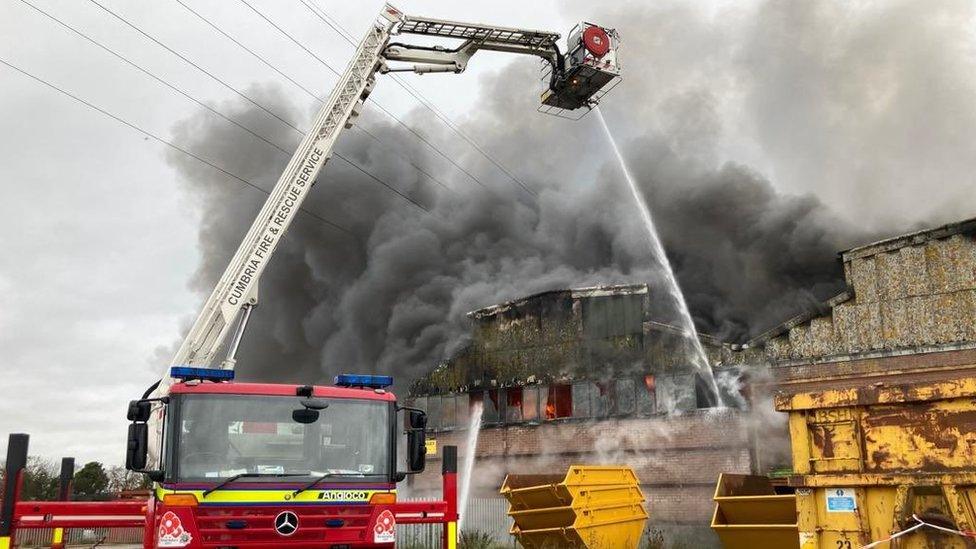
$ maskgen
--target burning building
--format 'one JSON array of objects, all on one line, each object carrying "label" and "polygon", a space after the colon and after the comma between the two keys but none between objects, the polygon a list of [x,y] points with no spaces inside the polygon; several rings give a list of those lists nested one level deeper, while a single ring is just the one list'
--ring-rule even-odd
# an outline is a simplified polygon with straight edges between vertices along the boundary
[{"label": "burning building", "polygon": [[[413,386],[414,404],[428,411],[431,447],[451,444],[463,446],[473,406],[483,406],[472,493],[494,497],[506,473],[563,470],[572,463],[626,463],[634,467],[642,482],[654,524],[670,528],[704,528],[708,522],[714,481],[720,471],[750,471],[753,467],[753,453],[743,411],[717,408],[707,373],[697,371],[692,360],[692,343],[682,331],[650,319],[653,298],[644,284],[551,291],[480,309],[468,314],[474,326],[470,346],[420,380]],[[712,363],[722,362],[723,345],[704,335],[700,338]],[[413,489],[435,488],[437,466],[414,481]]]},{"label": "burning building", "polygon": [[[718,379],[737,379],[717,386],[747,385],[719,395],[728,406],[719,408],[705,376],[694,368],[688,336],[653,319],[654,295],[642,284],[545,292],[471,312],[471,342],[463,351],[416,382],[412,389],[415,404],[429,411],[432,446],[459,445],[463,453],[473,405],[484,409],[476,454],[473,494],[493,497],[507,472],[558,472],[573,463],[625,463],[635,468],[647,497],[651,531],[661,530],[701,545],[713,543],[707,527],[712,509],[711,497],[719,472],[763,474],[790,461],[785,415],[775,413],[764,395],[930,378],[934,380],[972,376],[976,360],[976,218],[881,241],[840,252],[847,289],[808,312],[797,316],[742,345],[727,344],[706,336],[699,336]],[[438,450],[432,451],[430,471],[412,480],[417,491],[436,487]]]}]

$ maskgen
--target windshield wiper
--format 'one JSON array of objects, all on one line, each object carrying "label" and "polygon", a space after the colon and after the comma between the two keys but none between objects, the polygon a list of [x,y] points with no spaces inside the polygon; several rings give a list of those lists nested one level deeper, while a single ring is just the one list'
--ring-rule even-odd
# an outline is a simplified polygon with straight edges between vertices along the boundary
[{"label": "windshield wiper", "polygon": [[322,475],[306,485],[296,490],[292,493],[293,498],[302,492],[311,489],[321,482],[331,477],[336,477],[353,476],[358,478],[375,477],[381,477],[386,478],[388,475],[379,473],[373,474],[368,474],[357,472],[330,472]]},{"label": "windshield wiper", "polygon": [[277,477],[308,476],[306,473],[241,473],[229,477],[216,485],[204,491],[201,495],[205,498],[211,493],[216,491],[237,480],[243,478]]}]

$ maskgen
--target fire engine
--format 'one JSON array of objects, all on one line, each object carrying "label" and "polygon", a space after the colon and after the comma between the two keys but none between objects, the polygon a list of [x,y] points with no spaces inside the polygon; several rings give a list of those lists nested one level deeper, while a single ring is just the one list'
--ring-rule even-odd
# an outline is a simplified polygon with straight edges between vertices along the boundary
[{"label": "fire engine", "polygon": [[[129,407],[130,430],[126,464],[130,469],[147,472],[156,483],[147,510],[145,547],[236,547],[240,546],[339,547],[377,547],[395,543],[397,523],[420,522],[444,523],[445,541],[456,538],[456,454],[451,448],[444,464],[444,500],[436,502],[397,502],[396,483],[425,468],[425,417],[422,411],[400,407],[388,389],[394,381],[388,376],[344,374],[336,377],[334,387],[233,382],[233,370],[173,367],[167,396],[134,400]],[[163,427],[161,468],[147,469],[149,422],[158,414]],[[398,413],[407,413],[406,471],[397,470]]]},{"label": "fire engine", "polygon": [[[583,22],[571,32],[565,54],[558,49],[558,33],[408,16],[387,4],[367,33],[244,238],[173,359],[168,373],[129,405],[126,467],[148,475],[154,482],[153,495],[145,502],[16,502],[20,453],[26,454],[26,440],[11,438],[7,495],[0,523],[0,549],[6,549],[16,528],[55,528],[145,526],[145,548],[326,547],[330,548],[393,547],[397,523],[443,523],[443,547],[454,547],[457,539],[456,448],[442,448],[443,498],[439,501],[397,501],[396,483],[425,469],[425,412],[399,405],[391,391],[392,377],[343,374],[330,386],[235,382],[234,373],[238,348],[258,299],[259,279],[330,155],[341,131],[352,126],[374,85],[376,75],[401,71],[420,73],[461,73],[478,50],[528,54],[542,59],[545,88],[539,110],[556,115],[591,109],[620,77],[616,54],[619,38],[614,30]],[[460,39],[458,48],[390,42],[397,34]],[[399,471],[397,452],[404,424],[406,433],[404,469]]]},{"label": "fire engine", "polygon": [[[7,463],[7,488],[0,533],[0,548],[9,549],[15,531],[30,528],[55,528],[54,545],[61,545],[65,528],[142,527],[144,548],[211,548],[268,547],[331,548],[393,547],[398,524],[425,523],[442,524],[443,547],[457,546],[457,457],[455,447],[442,448],[443,498],[438,501],[399,501],[395,485],[407,476],[424,470],[426,417],[422,411],[400,406],[388,388],[394,383],[390,376],[342,374],[336,377],[334,386],[320,386],[234,382],[234,370],[174,366],[170,372],[173,381],[164,396],[150,396],[130,402],[126,468],[147,474],[154,482],[151,496],[146,501],[86,502],[17,502],[17,497],[27,454],[27,435],[11,435]],[[148,465],[150,425],[155,418],[162,430],[162,458],[153,466]],[[406,469],[399,470],[397,452],[401,411],[406,416]]]}]

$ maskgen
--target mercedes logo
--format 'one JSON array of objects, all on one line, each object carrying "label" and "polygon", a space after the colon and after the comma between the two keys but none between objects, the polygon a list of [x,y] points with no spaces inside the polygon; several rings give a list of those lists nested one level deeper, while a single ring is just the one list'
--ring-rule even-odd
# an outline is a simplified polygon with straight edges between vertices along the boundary
[{"label": "mercedes logo", "polygon": [[295,533],[298,529],[299,524],[297,515],[291,511],[283,511],[276,516],[274,520],[274,526],[279,535],[284,536],[289,536]]}]

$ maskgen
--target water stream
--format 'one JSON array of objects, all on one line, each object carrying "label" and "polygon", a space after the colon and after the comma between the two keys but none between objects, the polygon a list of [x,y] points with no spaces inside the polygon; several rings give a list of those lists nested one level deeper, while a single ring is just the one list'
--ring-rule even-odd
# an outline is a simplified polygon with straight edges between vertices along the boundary
[{"label": "water stream", "polygon": [[462,531],[470,496],[471,482],[475,461],[475,457],[483,412],[483,403],[475,401],[470,408],[470,418],[467,433],[464,458],[461,469],[461,481],[460,485],[458,511],[460,515],[458,522],[458,532]]},{"label": "water stream", "polygon": [[[708,358],[699,338],[686,302],[657,232],[648,207],[627,165],[599,108],[596,108],[596,115],[600,121],[639,211],[648,234],[651,254],[660,267],[665,281],[666,290],[678,313],[679,327],[691,344],[690,360],[701,376],[710,387],[720,406],[724,406]],[[459,502],[458,506],[459,516],[458,531],[462,532],[467,512],[475,463],[475,458],[483,411],[483,402],[475,402],[471,407],[466,439],[465,452],[460,472]]]},{"label": "water stream", "polygon": [[654,260],[660,265],[665,281],[666,289],[678,313],[679,327],[692,345],[691,361],[714,394],[719,406],[724,406],[708,358],[699,338],[689,309],[659,237],[648,206],[636,183],[620,151],[612,133],[600,109],[596,107],[595,112],[606,134],[634,200],[637,205],[649,237],[651,252]]}]

